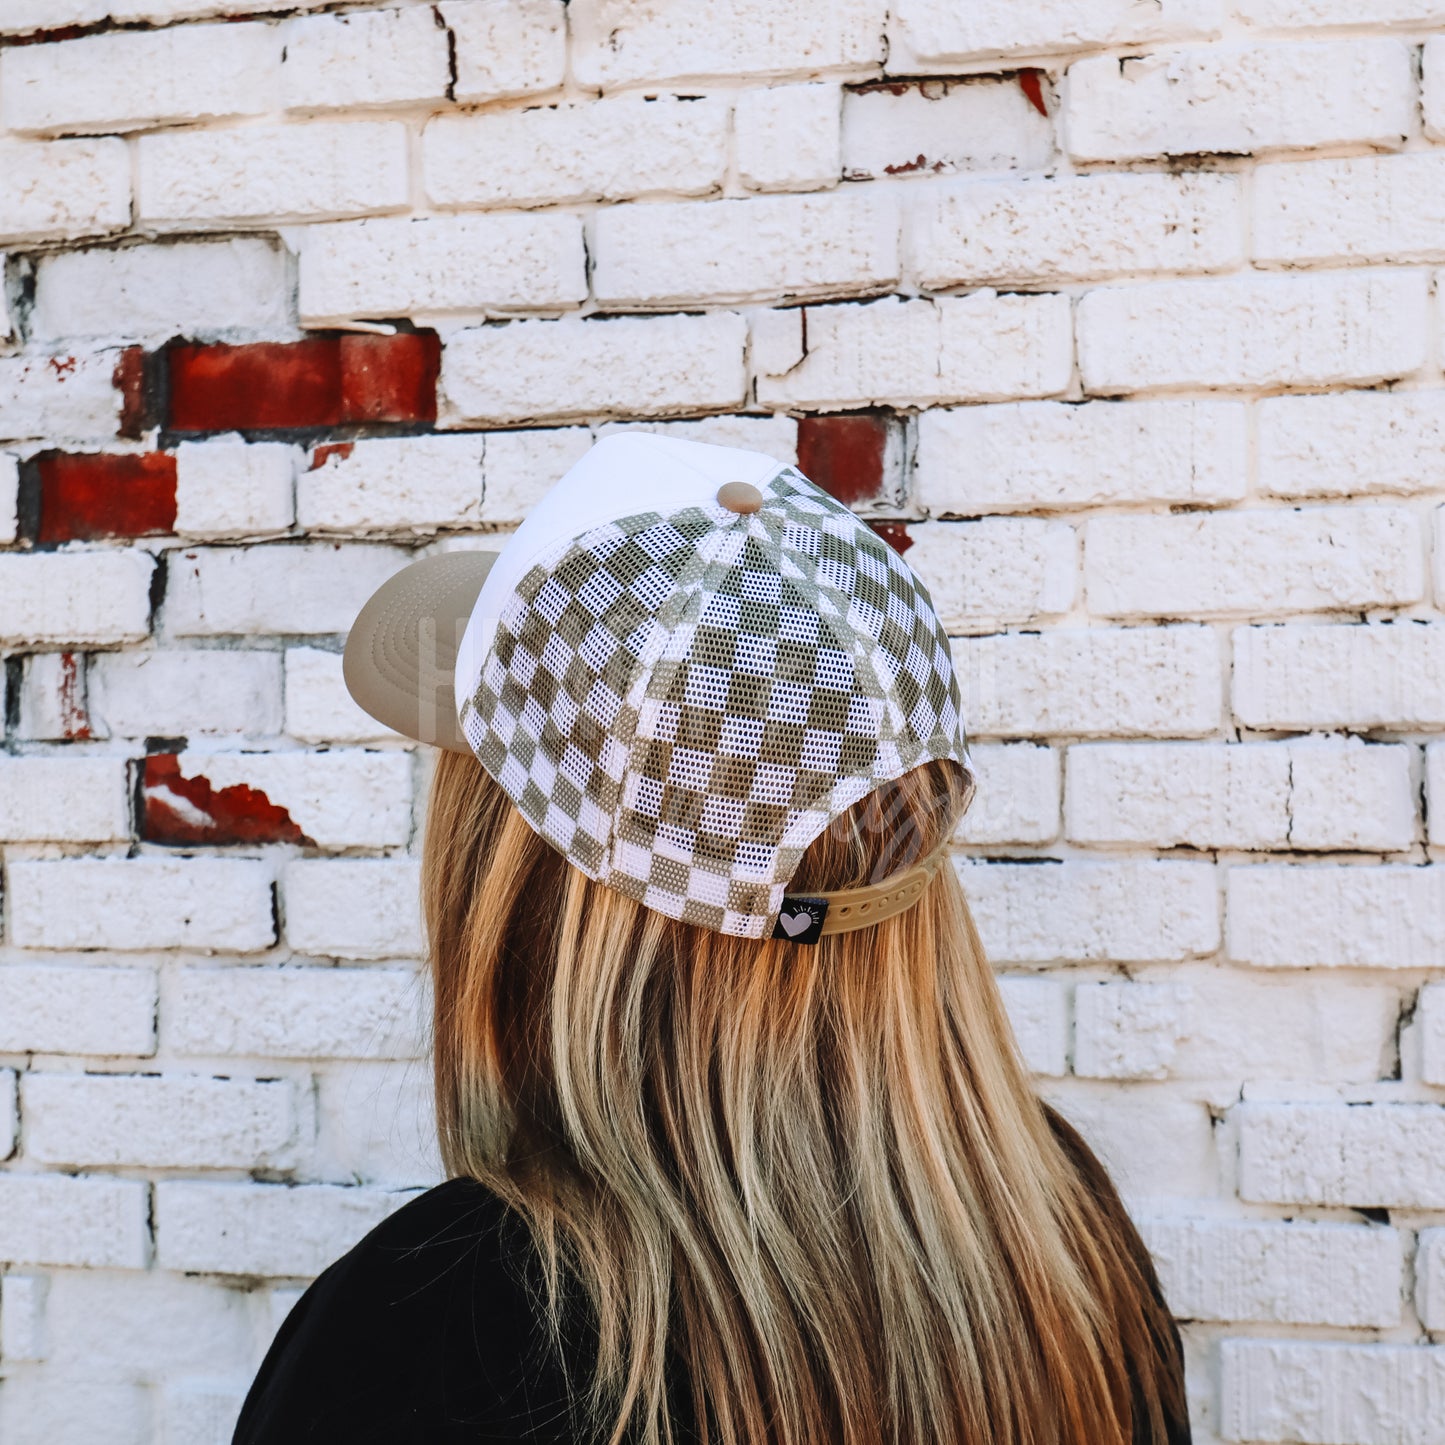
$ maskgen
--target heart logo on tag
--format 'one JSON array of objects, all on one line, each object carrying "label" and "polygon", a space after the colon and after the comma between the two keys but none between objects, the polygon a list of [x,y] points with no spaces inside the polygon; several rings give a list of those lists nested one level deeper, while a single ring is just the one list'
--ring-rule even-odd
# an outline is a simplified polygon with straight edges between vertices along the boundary
[{"label": "heart logo on tag", "polygon": [[804,944],[814,944],[818,942],[828,909],[828,900],[819,898],[807,898],[794,895],[785,896],[773,930],[772,937]]}]

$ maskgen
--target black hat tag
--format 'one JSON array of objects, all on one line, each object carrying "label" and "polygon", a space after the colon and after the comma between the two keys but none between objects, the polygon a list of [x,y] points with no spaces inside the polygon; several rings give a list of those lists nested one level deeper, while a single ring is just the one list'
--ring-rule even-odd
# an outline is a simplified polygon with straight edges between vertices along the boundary
[{"label": "black hat tag", "polygon": [[802,944],[815,944],[819,939],[830,901],[823,898],[811,898],[785,895],[772,937]]}]

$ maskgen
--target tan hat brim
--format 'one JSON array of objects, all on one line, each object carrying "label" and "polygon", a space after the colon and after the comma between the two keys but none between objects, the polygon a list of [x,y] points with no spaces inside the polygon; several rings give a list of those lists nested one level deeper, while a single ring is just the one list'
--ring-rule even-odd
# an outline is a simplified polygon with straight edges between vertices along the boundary
[{"label": "tan hat brim", "polygon": [[350,631],[343,656],[343,676],[350,695],[370,716],[395,731],[420,742],[459,752],[471,751],[461,731],[455,703],[454,676],[459,645],[481,588],[499,553],[492,551],[458,551],[419,559],[388,579],[365,603]]}]

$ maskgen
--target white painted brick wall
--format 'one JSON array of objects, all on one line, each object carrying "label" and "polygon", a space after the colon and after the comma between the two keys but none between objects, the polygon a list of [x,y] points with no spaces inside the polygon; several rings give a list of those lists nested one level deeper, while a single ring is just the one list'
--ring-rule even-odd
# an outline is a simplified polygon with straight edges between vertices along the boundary
[{"label": "white painted brick wall", "polygon": [[[1414,516],[1404,508],[1320,508],[1300,510],[1254,509],[1174,517],[1118,516],[1093,519],[1087,526],[1084,551],[1084,581],[1091,611],[1101,616],[1186,619],[1240,613],[1282,615],[1312,611],[1348,611],[1413,603],[1422,597],[1421,542]],[[1280,571],[1277,558],[1284,552],[1297,559],[1298,570]]]},{"label": "white painted brick wall", "polygon": [[1022,977],[999,979],[1000,989],[1021,1056],[1027,1068],[1036,1075],[1058,1077],[1068,1072],[1068,1027],[1067,1004],[1064,987],[1051,980]]},{"label": "white painted brick wall", "polygon": [[0,59],[0,117],[10,130],[55,133],[109,132],[148,128],[160,124],[261,114],[276,105],[282,36],[276,27],[263,24],[181,26],[156,31],[110,32],[57,43],[9,48]]},{"label": "white painted brick wall", "polygon": [[407,203],[407,132],[398,122],[314,122],[305,124],[244,126],[213,131],[187,130],[146,134],[138,140],[137,208],[140,220],[169,228],[189,225],[202,228],[249,222],[327,219],[340,216],[379,214],[404,208]]},{"label": "white painted brick wall", "polygon": [[997,57],[1064,53],[1096,47],[1189,38],[1215,33],[1223,14],[1217,0],[1165,0],[1144,8],[1124,0],[1044,0],[1022,9],[1006,0],[979,0],[962,7],[945,0],[903,0],[892,8],[891,60],[901,73]]},{"label": "white painted brick wall", "polygon": [[129,796],[126,758],[122,756],[7,756],[0,760],[0,840],[39,840],[73,842],[102,842],[129,837]]},{"label": "white painted brick wall", "polygon": [[1096,402],[1079,405],[1043,401],[928,411],[920,417],[913,490],[918,504],[934,516],[1077,508],[1113,502],[1210,503],[1242,499],[1246,472],[1246,408],[1235,402],[1190,401]]},{"label": "white painted brick wall", "polygon": [[1074,529],[1066,523],[1029,518],[996,518],[963,523],[933,522],[910,528],[909,563],[928,586],[941,620],[950,632],[973,631],[1067,612],[1073,604],[1077,585],[1077,548]]},{"label": "white painted brick wall", "polygon": [[166,1269],[204,1273],[287,1277],[315,1275],[406,1199],[375,1190],[329,1186],[286,1187],[266,1184],[213,1184],[176,1180],[156,1185],[156,1231],[158,1263]]},{"label": "white painted brick wall", "polygon": [[1251,727],[1308,730],[1312,728],[1439,727],[1445,720],[1445,624],[1421,618],[1388,625],[1294,625],[1241,628],[1234,633],[1233,708],[1240,721]]},{"label": "white painted brick wall", "polygon": [[[1326,1078],[1347,1082],[1370,1082],[1392,1070],[1403,993],[1389,985],[1350,982],[1338,976],[1313,976],[1299,981],[1237,967],[1203,963],[1150,972],[1149,978],[1164,978],[1176,991],[1178,1006],[1173,1013],[1173,1038],[1159,1032],[1138,1033],[1152,1021],[1148,1010],[1137,1011],[1137,1025],[1120,1012],[1110,1017],[1110,1043],[1127,1067],[1135,1033],[1149,1049],[1152,1068],[1168,1079],[1206,1081],[1208,1085],[1261,1073],[1263,1059],[1270,1079],[1308,1081]],[[1128,986],[1156,990],[1159,983],[1140,982]]]},{"label": "white painted brick wall", "polygon": [[210,441],[180,443],[176,450],[177,484],[176,532],[180,537],[208,540],[274,535],[288,530],[295,519],[295,477],[298,459],[297,448],[281,443],[247,443],[237,434]]},{"label": "white painted brick wall", "polygon": [[1076,160],[1117,160],[1207,152],[1248,153],[1356,142],[1386,147],[1399,145],[1413,128],[1409,49],[1401,40],[1344,39],[1318,43],[1226,45],[1194,50],[1164,50],[1139,58],[1090,58],[1070,66],[1065,123],[1068,149]]},{"label": "white painted brick wall", "polygon": [[1133,735],[1194,736],[1213,732],[1220,723],[1220,658],[1217,637],[1205,627],[1178,626],[1165,628],[1065,629],[994,635],[955,642],[954,659],[973,733],[985,736],[1072,734],[1112,737]]},{"label": "white painted brick wall", "polygon": [[735,155],[739,179],[751,189],[762,191],[806,190],[831,185],[841,177],[841,94],[837,86],[823,84],[766,87],[740,92],[735,103]]},{"label": "white painted brick wall", "polygon": [[418,865],[399,860],[300,860],[285,866],[282,887],[287,942],[299,953],[347,958],[415,957],[421,952]]},{"label": "white painted brick wall", "polygon": [[1445,868],[1392,865],[1364,868],[1322,865],[1235,867],[1228,874],[1229,955],[1237,960],[1265,967],[1362,966],[1390,968],[1428,967],[1437,962],[1445,933]]},{"label": "white painted brick wall", "polygon": [[56,1274],[47,1288],[46,1313],[53,1337],[48,1358],[58,1366],[84,1367],[90,1362],[109,1374],[137,1374],[155,1357],[167,1358],[173,1368],[184,1373],[220,1373],[232,1359],[252,1346],[249,1302],[237,1292],[214,1289],[207,1281],[182,1278],[155,1271],[136,1277],[115,1273],[69,1271]]},{"label": "white painted brick wall", "polygon": [[421,219],[375,219],[310,227],[298,234],[301,318],[310,325],[353,316],[385,316],[472,311],[504,312],[544,308],[564,309],[587,297],[582,229],[575,216],[552,215],[438,216]]},{"label": "white painted brick wall", "polygon": [[15,964],[0,969],[0,1051],[57,1054],[144,1056],[155,1052],[157,984],[154,970],[147,968]]},{"label": "white painted brick wall", "polygon": [[72,1371],[54,1376],[20,1375],[8,1384],[0,1405],[0,1425],[7,1439],[26,1445],[40,1445],[43,1441],[104,1438],[116,1445],[148,1445],[153,1439],[150,1394],[143,1385],[88,1377]]},{"label": "white painted brick wall", "polygon": [[[1258,261],[1291,263],[1342,258],[1365,261],[1430,261],[1442,257],[1438,226],[1442,216],[1441,181],[1445,174],[1445,158],[1424,152],[1393,156],[1372,156],[1260,166],[1256,177],[1253,252]],[[1308,217],[1327,213],[1333,218],[1327,232]]]},{"label": "white painted brick wall", "polygon": [[154,562],[145,552],[98,550],[90,552],[44,553],[27,556],[9,553],[0,559],[0,634],[7,642],[112,644],[143,639],[147,635],[150,609],[149,591]]},{"label": "white painted brick wall", "polygon": [[551,107],[440,117],[428,123],[421,142],[424,183],[428,199],[437,206],[476,207],[623,198],[666,192],[702,196],[720,188],[727,163],[728,105],[719,99],[627,96],[587,105],[564,103]]},{"label": "white painted brick wall", "polygon": [[477,525],[482,510],[485,438],[479,435],[442,436],[365,440],[314,458],[297,479],[297,521],[308,531],[341,533],[426,531]]},{"label": "white painted brick wall", "polygon": [[1417,998],[1416,1023],[1420,1038],[1421,1064],[1421,1077],[1430,1084],[1445,1084],[1445,984],[1431,983],[1422,988]]},{"label": "white painted brick wall", "polygon": [[30,1072],[22,1089],[27,1154],[38,1162],[62,1165],[108,1165],[141,1164],[178,1168],[285,1167],[294,1148],[298,1123],[291,1082],[193,1076],[112,1076]]},{"label": "white painted brick wall", "polygon": [[1184,1027],[1182,1018],[1191,1000],[1187,987],[1166,983],[1102,983],[1080,985],[1075,992],[1075,1029],[1074,1072],[1084,1078],[1164,1078],[1167,1074]]},{"label": "white painted brick wall", "polygon": [[45,949],[107,949],[137,951],[175,948],[248,952],[268,947],[275,939],[271,911],[271,869],[267,863],[237,859],[192,858],[76,859],[13,862],[9,868],[11,941],[21,946]]},{"label": "white painted brick wall", "polygon": [[1076,861],[1039,865],[975,862],[960,862],[960,873],[987,950],[996,961],[1033,964],[1067,960],[1082,962],[1106,959],[1121,962],[1182,959],[1212,952],[1219,946],[1219,903],[1213,866],[1199,862]]},{"label": "white painted brick wall", "polygon": [[965,814],[955,835],[959,842],[975,844],[1002,843],[1047,843],[1059,835],[1060,755],[1056,750],[1027,743],[987,744],[970,744],[970,751],[981,780],[975,800]]},{"label": "white painted brick wall", "polygon": [[1237,177],[1222,175],[1169,176],[1119,173],[1050,180],[947,184],[929,188],[915,200],[915,261],[921,282],[933,288],[963,284],[1046,283],[1109,278],[1134,273],[1210,271],[1236,265],[1242,260],[1241,211]]},{"label": "white painted brick wall", "polygon": [[[71,24],[93,24],[103,20],[164,22],[212,16],[220,13],[239,15],[272,9],[271,0],[14,0],[4,14],[3,33],[23,35]],[[321,0],[301,0],[296,9],[304,9],[325,2]]]},{"label": "white painted brick wall", "polygon": [[470,329],[455,334],[444,354],[441,387],[448,402],[448,420],[499,423],[627,410],[639,416],[714,409],[740,404],[746,391],[743,365],[746,325],[740,315],[724,312],[709,315],[597,320],[516,321],[504,327]]},{"label": "white painted brick wall", "polygon": [[603,209],[594,221],[594,290],[599,304],[612,309],[650,307],[704,299],[731,302],[873,292],[899,280],[898,211],[892,197],[850,187],[820,196],[778,197]]},{"label": "white painted brick wall", "polygon": [[449,79],[447,34],[440,17],[423,7],[295,18],[280,28],[286,52],[281,69],[281,97],[286,108],[309,111],[398,104],[445,97]]},{"label": "white painted brick wall", "polygon": [[345,632],[362,603],[383,580],[407,563],[407,553],[383,546],[346,546],[336,543],[314,543],[282,549],[192,548],[172,555],[166,621],[169,631],[181,636],[243,635],[257,631],[298,635]]},{"label": "white painted brick wall", "polygon": [[0,543],[13,543],[18,535],[19,459],[7,453],[0,453]]},{"label": "white painted brick wall", "polygon": [[43,1313],[48,1278],[43,1275],[26,1275],[11,1272],[0,1283],[0,1356],[12,1361],[42,1360],[45,1352],[45,1323]]},{"label": "white painted brick wall", "polygon": [[42,339],[110,338],[161,343],[180,332],[197,340],[287,336],[296,330],[288,303],[288,269],[285,249],[262,237],[241,237],[194,243],[150,244],[51,252],[38,258],[32,333]]},{"label": "white painted brick wall", "polygon": [[854,181],[917,172],[949,175],[956,173],[1036,172],[1046,167],[1055,154],[1052,128],[1014,81],[990,78],[960,81],[925,81],[920,84],[890,83],[845,91],[842,114],[842,157],[844,177]]},{"label": "white painted brick wall", "polygon": [[162,1042],[183,1055],[248,1055],[285,1058],[380,1058],[416,1056],[419,1044],[419,978],[409,970],[301,968],[279,970],[260,967],[186,968],[168,978],[166,1001],[169,1029]]},{"label": "white painted brick wall", "polygon": [[909,300],[887,299],[860,305],[810,307],[803,311],[766,313],[754,327],[754,359],[758,400],[766,405],[814,410],[834,410],[884,403],[912,404],[1052,395],[1066,388],[1071,366],[1068,301],[1057,295],[1021,296],[978,292],[968,297]]},{"label": "white painted brick wall", "polygon": [[123,229],[132,220],[130,162],[126,144],[117,138],[36,141],[17,139],[0,139],[0,240],[60,240],[103,235]]},{"label": "white painted brick wall", "polygon": [[1395,1229],[1343,1224],[1271,1223],[1162,1217],[1141,1219],[1141,1232],[1156,1261],[1167,1300],[1179,1315],[1192,1320],[1387,1328],[1400,1322],[1404,1292],[1405,1236]]},{"label": "white painted brick wall", "polygon": [[90,726],[100,736],[138,739],[154,735],[176,737],[195,733],[263,736],[280,732],[282,659],[277,652],[180,648],[98,654],[91,659],[87,679]]},{"label": "white painted brick wall", "polygon": [[1438,36],[1426,41],[1422,54],[1422,108],[1425,131],[1433,140],[1445,135],[1445,47]]},{"label": "white painted brick wall", "polygon": [[[182,779],[203,778],[217,791],[246,788],[265,794],[273,805],[283,808],[312,844],[322,849],[404,847],[410,838],[412,823],[412,770],[410,756],[404,752],[337,749],[320,752],[181,752],[176,759]],[[187,799],[159,784],[146,790],[183,816],[190,816]]]},{"label": "white painted brick wall", "polygon": [[1426,748],[1426,783],[1429,839],[1433,843],[1445,842],[1445,744],[1434,742]]},{"label": "white painted brick wall", "polygon": [[1431,1330],[1445,1329],[1445,1232],[1437,1228],[1421,1231],[1416,1259],[1416,1279],[1415,1302],[1421,1323]]},{"label": "white painted brick wall", "polygon": [[1426,359],[1427,276],[1422,272],[1364,271],[1302,276],[1180,281],[1094,290],[1078,305],[1079,364],[1087,390],[1110,394],[1180,387],[1330,386],[1349,382],[1368,383],[1417,372]]},{"label": "white painted brick wall", "polygon": [[1434,391],[1388,393],[1370,392],[1278,397],[1263,401],[1258,410],[1259,477],[1262,490],[1278,496],[1346,496],[1376,492],[1427,493],[1445,488],[1445,393]]},{"label": "white painted brick wall", "polygon": [[1439,1403],[1445,1396],[1445,1351],[1424,1347],[1232,1340],[1222,1346],[1223,1424],[1227,1439],[1267,1442],[1310,1442],[1361,1441],[1371,1445],[1426,1445],[1438,1437]]},{"label": "white painted brick wall", "polygon": [[359,708],[345,688],[340,654],[302,647],[291,647],[285,652],[285,732],[303,742],[369,742],[396,737]]},{"label": "white painted brick wall", "polygon": [[0,1246],[6,1260],[19,1264],[141,1269],[147,1264],[150,1246],[147,1219],[148,1186],[139,1181],[92,1175],[8,1171],[0,1174]]},{"label": "white painted brick wall", "polygon": [[1208,1108],[1193,1098],[1160,1094],[1151,1096],[1145,1109],[1116,1085],[1078,1079],[1046,1084],[1042,1092],[1084,1134],[1126,1197],[1146,1196],[1169,1200],[1187,1209],[1183,1201],[1213,1194],[1218,1188],[1219,1167]]},{"label": "white painted brick wall", "polygon": [[6,439],[42,438],[55,435],[97,441],[115,436],[121,416],[121,397],[114,383],[118,352],[106,351],[85,354],[0,358],[0,434]]},{"label": "white painted brick wall", "polygon": [[359,1061],[325,1067],[317,1073],[318,1137],[308,1178],[345,1181],[401,1189],[426,1186],[441,1177],[429,1068],[424,1062],[375,1062]]},{"label": "white painted brick wall", "polygon": [[18,1139],[18,1121],[17,1108],[18,1102],[17,1075],[13,1069],[0,1070],[0,1159],[7,1159],[14,1153]]},{"label": "white painted brick wall", "polygon": [[[571,0],[298,0],[7,0],[0,27],[0,639],[7,655],[0,797],[5,893],[0,1025],[0,1431],[6,1445],[225,1445],[260,1346],[307,1280],[416,1189],[440,1179],[427,1060],[417,850],[431,759],[362,715],[343,687],[340,644],[361,600],[414,555],[496,544],[595,438],[626,426],[762,450],[854,492],[929,583],[952,635],[981,790],[954,837],[958,863],[1026,1065],[1115,1170],[1187,1329],[1196,1439],[1439,1445],[1445,1374],[1423,1331],[1445,1334],[1445,874],[1445,387],[1441,380],[1445,5],[1439,0],[892,0]],[[146,537],[105,523],[133,494],[118,482],[71,542],[55,454],[164,453],[176,460],[175,522],[161,462]],[[197,427],[172,427],[172,399],[188,366],[219,379]],[[307,841],[260,843],[225,811],[251,805]],[[257,384],[302,406],[294,426],[247,420]],[[202,845],[158,842],[177,819],[201,822],[203,788],[222,797]],[[385,359],[392,344],[429,356],[409,381]],[[881,476],[859,438],[886,436]]]},{"label": "white painted brick wall", "polygon": [[[1358,22],[1359,12],[1350,0],[1242,0],[1235,8],[1241,19],[1252,25],[1286,28],[1309,28],[1353,25]],[[1373,22],[1382,25],[1437,25],[1445,19],[1445,7],[1436,0],[1376,0],[1370,12]]]},{"label": "white painted brick wall", "polygon": [[563,0],[464,0],[450,4],[445,2],[436,7],[453,38],[456,60],[455,99],[460,102],[483,102],[560,88],[566,71],[566,14]]},{"label": "white painted brick wall", "polygon": [[1438,1209],[1445,1197],[1445,1108],[1434,1104],[1290,1104],[1246,1103],[1239,1108],[1239,1185],[1241,1198],[1271,1203]]},{"label": "white painted brick wall", "polygon": [[718,7],[701,0],[685,0],[658,10],[638,11],[617,0],[581,0],[571,9],[573,74],[582,85],[619,86],[630,83],[684,79],[717,74],[750,75],[802,72],[873,64],[883,57],[885,8],[878,0],[805,0],[783,9],[759,0]]},{"label": "white painted brick wall", "polygon": [[1253,851],[1325,850],[1400,851],[1416,840],[1415,803],[1410,749],[1399,745],[1371,746],[1352,740],[1244,744],[1144,742],[1080,744],[1069,749],[1064,813],[1067,838],[1084,844],[1243,849]]}]

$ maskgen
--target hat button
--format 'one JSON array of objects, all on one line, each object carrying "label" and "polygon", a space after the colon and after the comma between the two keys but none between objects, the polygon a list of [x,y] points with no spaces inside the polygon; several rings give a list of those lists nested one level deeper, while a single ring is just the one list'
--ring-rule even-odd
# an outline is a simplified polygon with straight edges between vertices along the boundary
[{"label": "hat button", "polygon": [[722,485],[717,492],[716,500],[723,508],[738,514],[747,514],[756,513],[761,507],[764,498],[758,488],[745,482],[732,481]]}]

